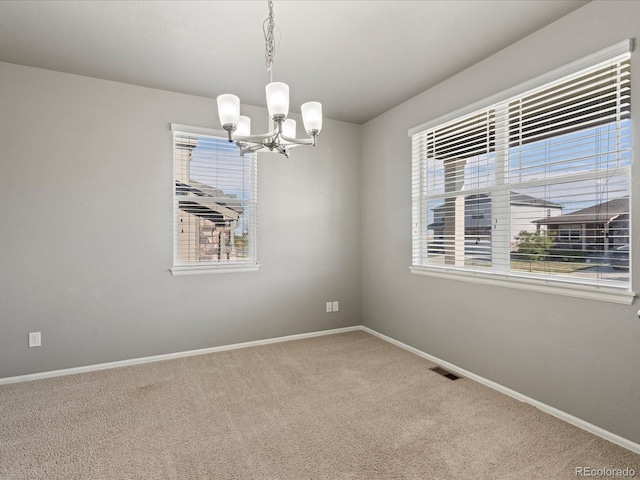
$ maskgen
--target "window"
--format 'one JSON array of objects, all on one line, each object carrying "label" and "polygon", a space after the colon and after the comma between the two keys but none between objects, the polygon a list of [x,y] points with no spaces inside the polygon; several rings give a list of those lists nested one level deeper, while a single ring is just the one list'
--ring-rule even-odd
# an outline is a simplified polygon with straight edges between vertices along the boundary
[{"label": "window", "polygon": [[570,224],[565,226],[561,226],[559,230],[556,235],[556,242],[560,242],[577,243],[581,241],[585,236],[582,230],[582,225],[578,224]]},{"label": "window", "polygon": [[236,145],[227,141],[226,133],[172,124],[174,147],[174,262],[173,274],[249,270],[256,270],[256,163],[255,154],[241,156]]},{"label": "window", "polygon": [[611,260],[617,248],[629,248],[631,218],[629,212],[631,161],[630,74],[630,45],[627,41],[491,99],[449,116],[411,130],[413,152],[412,181],[413,233],[412,272],[500,283],[521,288],[558,287],[561,293],[592,298],[591,291],[610,301],[631,302],[628,256],[626,268],[613,268]]}]

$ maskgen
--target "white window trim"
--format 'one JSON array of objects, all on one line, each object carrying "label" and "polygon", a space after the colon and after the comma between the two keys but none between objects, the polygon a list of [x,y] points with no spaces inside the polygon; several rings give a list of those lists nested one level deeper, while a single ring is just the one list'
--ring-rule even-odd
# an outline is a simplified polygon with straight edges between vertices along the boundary
[{"label": "white window trim", "polygon": [[412,266],[409,271],[413,274],[467,282],[471,283],[518,289],[551,294],[629,305],[633,303],[636,294],[623,287],[598,286],[576,283],[575,280],[565,282],[558,280],[536,279],[511,273],[509,274],[493,273],[456,269],[449,269],[440,267]]},{"label": "white window trim", "polygon": [[259,270],[259,264],[248,264],[244,265],[240,264],[235,265],[220,265],[222,266],[206,265],[180,266],[175,266],[170,269],[173,276],[175,276],[209,274],[224,273],[234,273],[255,272]]},{"label": "white window trim", "polygon": [[[173,276],[181,276],[211,274],[228,273],[245,273],[258,271],[260,266],[258,263],[241,263],[237,262],[232,264],[203,264],[181,265],[174,265],[169,270]],[[226,131],[175,123],[171,123],[170,128],[172,132],[177,132],[225,138],[228,136]],[[175,160],[175,148],[172,143],[173,157],[173,169],[172,176],[176,169]],[[173,235],[176,236],[176,224],[172,220]],[[254,249],[257,257],[257,244]],[[257,241],[254,237],[253,241]]]},{"label": "white window trim", "polygon": [[[631,264],[629,270],[629,287],[615,287],[603,285],[584,285],[573,279],[566,281],[551,279],[529,278],[517,273],[486,272],[435,266],[422,266],[412,265],[409,270],[412,274],[509,288],[615,303],[628,305],[632,304],[636,295],[632,286],[633,278]],[[634,47],[634,39],[627,39],[583,58],[494,95],[409,129],[408,136],[412,137],[416,134],[504,101],[546,84],[575,73],[590,66],[633,51]],[[633,156],[635,160],[639,156],[635,152]]]}]

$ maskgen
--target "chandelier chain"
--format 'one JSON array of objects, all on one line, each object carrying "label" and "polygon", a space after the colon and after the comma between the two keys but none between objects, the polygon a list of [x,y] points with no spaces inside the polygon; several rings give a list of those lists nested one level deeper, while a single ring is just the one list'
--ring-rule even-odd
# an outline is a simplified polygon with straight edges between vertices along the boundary
[{"label": "chandelier chain", "polygon": [[269,16],[265,20],[263,24],[263,29],[265,40],[265,49],[266,69],[270,72],[272,68],[274,60],[277,54],[275,42],[274,27],[277,28],[274,21],[273,3],[272,0],[268,0]]}]

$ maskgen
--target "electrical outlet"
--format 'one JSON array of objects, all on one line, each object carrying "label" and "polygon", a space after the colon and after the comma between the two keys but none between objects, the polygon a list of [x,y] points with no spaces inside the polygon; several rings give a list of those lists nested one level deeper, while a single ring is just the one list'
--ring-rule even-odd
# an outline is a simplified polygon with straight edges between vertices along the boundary
[{"label": "electrical outlet", "polygon": [[40,347],[41,345],[41,332],[30,332],[29,335],[29,346],[30,348],[35,347]]},{"label": "electrical outlet", "polygon": [[332,308],[334,313],[335,312],[339,311],[339,302],[337,301],[333,301],[333,303]]},{"label": "electrical outlet", "polygon": [[326,302],[326,311],[327,313],[331,313],[332,311],[332,302]]}]

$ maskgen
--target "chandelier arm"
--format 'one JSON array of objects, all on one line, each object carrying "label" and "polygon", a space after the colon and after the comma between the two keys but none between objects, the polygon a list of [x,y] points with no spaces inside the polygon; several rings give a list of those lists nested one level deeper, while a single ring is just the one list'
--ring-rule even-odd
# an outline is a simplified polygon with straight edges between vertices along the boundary
[{"label": "chandelier arm", "polygon": [[292,149],[303,145],[297,144],[284,144],[284,146],[287,150],[288,151]]},{"label": "chandelier arm", "polygon": [[271,132],[263,134],[254,135],[246,136],[241,136],[233,135],[233,140],[236,141],[255,143],[260,143],[264,140],[271,139],[275,137],[278,133],[277,129]]},{"label": "chandelier arm", "polygon": [[263,144],[255,144],[251,145],[244,145],[240,146],[240,152],[242,156],[246,153],[253,153],[267,147]]},{"label": "chandelier arm", "polygon": [[279,144],[278,144],[274,146],[274,149],[278,151],[280,153],[284,155],[288,158],[289,157],[287,147],[283,145]]},{"label": "chandelier arm", "polygon": [[244,147],[245,151],[253,153],[263,149],[264,148],[269,148],[269,146],[263,143],[253,143],[255,144],[248,145]]},{"label": "chandelier arm", "polygon": [[315,145],[315,141],[314,138],[304,139],[299,139],[288,137],[284,135],[280,135],[281,139],[285,141],[293,144],[300,145]]}]

